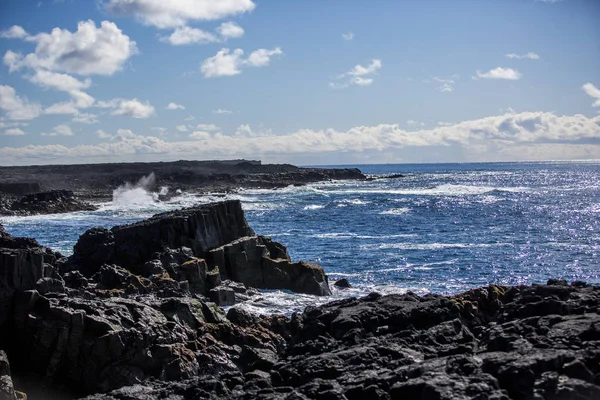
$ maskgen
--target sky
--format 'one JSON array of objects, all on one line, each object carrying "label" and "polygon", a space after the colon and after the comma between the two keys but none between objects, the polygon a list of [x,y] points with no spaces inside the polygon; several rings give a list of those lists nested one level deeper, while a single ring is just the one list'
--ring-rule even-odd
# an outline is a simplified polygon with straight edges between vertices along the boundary
[{"label": "sky", "polygon": [[600,1],[591,0],[177,0],[1,0],[0,15],[0,165],[59,164],[172,160],[259,159],[264,162],[306,165],[600,159]]}]

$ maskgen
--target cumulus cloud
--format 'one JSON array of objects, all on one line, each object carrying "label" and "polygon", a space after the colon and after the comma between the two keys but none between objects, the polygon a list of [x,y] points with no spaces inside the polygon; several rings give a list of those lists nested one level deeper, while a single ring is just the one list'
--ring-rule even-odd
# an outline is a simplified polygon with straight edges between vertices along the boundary
[{"label": "cumulus cloud", "polygon": [[17,25],[13,25],[13,26],[5,30],[0,31],[0,38],[17,39],[26,39],[30,37],[26,31],[22,27]]},{"label": "cumulus cloud", "polygon": [[253,67],[260,67],[269,66],[272,56],[284,54],[281,49],[278,47],[270,50],[266,49],[259,49],[251,53],[247,59],[243,58],[244,53],[242,49],[237,49],[232,52],[226,48],[221,49],[215,56],[205,59],[201,65],[200,70],[205,78],[211,78],[225,76],[233,76],[241,73],[241,69],[248,66]]},{"label": "cumulus cloud", "polygon": [[497,67],[487,72],[483,73],[478,70],[476,78],[491,79],[518,80],[522,78],[522,74],[518,71],[510,68]]},{"label": "cumulus cloud", "polygon": [[521,55],[514,53],[506,54],[506,57],[512,59],[525,59],[536,60],[540,59],[539,55],[537,53],[533,52],[529,52]]},{"label": "cumulus cloud", "polygon": [[255,8],[255,4],[250,0],[181,0],[175,1],[153,0],[110,0],[104,4],[104,8],[115,15],[134,17],[146,25],[150,25],[160,28],[174,28],[186,25],[189,21],[216,20],[243,13],[250,12]]},{"label": "cumulus cloud", "polygon": [[177,104],[173,102],[170,102],[166,107],[167,110],[176,110],[180,109],[181,110],[185,110],[185,106]]},{"label": "cumulus cloud", "polygon": [[13,71],[25,67],[37,70],[41,69],[83,75],[112,75],[121,69],[126,61],[137,51],[136,44],[113,23],[108,21],[103,21],[98,28],[93,20],[78,22],[77,31],[73,33],[65,29],[55,28],[49,33],[41,33],[31,37],[31,41],[38,43],[34,52],[23,56],[8,50],[4,57],[4,63]]},{"label": "cumulus cloud", "polygon": [[591,83],[587,83],[582,86],[582,88],[586,93],[588,95],[594,99],[595,99],[595,101],[592,106],[595,107],[600,107],[600,90],[596,86]]},{"label": "cumulus cloud", "polygon": [[336,89],[340,89],[345,88],[351,85],[362,86],[367,86],[372,84],[374,80],[372,77],[364,77],[366,76],[375,74],[382,66],[381,60],[377,59],[373,59],[369,65],[365,66],[358,64],[349,71],[345,73],[338,75],[337,82],[330,82],[329,87]]},{"label": "cumulus cloud", "polygon": [[129,100],[120,100],[115,110],[110,113],[113,115],[117,115],[128,116],[134,118],[140,119],[147,118],[155,114],[155,108],[147,101],[143,103],[134,98],[135,99]]},{"label": "cumulus cloud", "polygon": [[59,102],[61,103],[56,103],[44,109],[43,112],[44,114],[53,115],[66,115],[71,114],[75,115],[79,114],[79,110],[74,102]]},{"label": "cumulus cloud", "polygon": [[95,124],[99,122],[97,115],[90,113],[83,113],[76,115],[72,120],[72,122],[78,123],[89,124]]},{"label": "cumulus cloud", "polygon": [[197,44],[202,44],[219,42],[220,38],[213,34],[209,32],[200,29],[184,26],[176,29],[170,36],[161,38],[162,41],[168,42],[173,45],[184,45],[196,43]]},{"label": "cumulus cloud", "polygon": [[354,36],[354,33],[350,32],[342,34],[342,37],[343,39],[348,41],[353,40]]},{"label": "cumulus cloud", "polygon": [[185,125],[178,125],[177,127],[176,125],[176,130],[180,132],[187,132],[188,129],[187,128]]},{"label": "cumulus cloud", "polygon": [[90,107],[94,104],[95,100],[94,98],[81,90],[87,88],[91,85],[91,81],[88,77],[85,81],[81,81],[69,75],[45,70],[37,70],[33,76],[29,77],[29,81],[45,88],[50,88],[66,92],[72,97],[74,102],[73,106],[79,108],[86,108]]},{"label": "cumulus cloud", "polygon": [[18,128],[13,128],[5,130],[4,134],[10,136],[18,136],[25,135],[25,132],[22,130]]},{"label": "cumulus cloud", "polygon": [[220,109],[220,108],[218,109],[213,111],[214,114],[221,114],[228,115],[234,113],[230,110],[224,109]]},{"label": "cumulus cloud", "polygon": [[19,97],[11,86],[5,85],[0,85],[0,109],[6,112],[7,118],[13,120],[29,120],[37,117],[41,114],[42,106],[36,103],[31,103],[26,99]]},{"label": "cumulus cloud", "polygon": [[[33,146],[0,148],[0,163],[25,163],[33,157],[49,159],[87,159],[108,160],[121,159],[125,156],[148,155],[177,158],[190,157],[212,159],[216,157],[254,157],[258,156],[273,157],[314,154],[322,156],[326,154],[361,154],[365,152],[395,152],[404,149],[412,153],[411,148],[418,147],[423,148],[441,146],[467,149],[469,155],[486,148],[490,153],[485,156],[513,159],[517,157],[510,149],[560,148],[582,149],[582,140],[600,139],[600,116],[589,118],[583,115],[561,116],[545,112],[525,112],[501,115],[463,122],[451,125],[413,131],[407,131],[394,124],[383,124],[375,126],[358,126],[342,132],[334,129],[317,130],[303,129],[287,134],[275,134],[270,131],[255,132],[247,125],[240,126],[234,134],[227,135],[217,131],[210,132],[200,129],[191,133],[189,141],[169,142],[155,137],[138,135],[130,131],[121,130],[108,142],[90,146]],[[600,155],[600,145],[590,155]],[[593,149],[593,145],[587,145],[587,149]],[[549,153],[543,153],[551,158]]]},{"label": "cumulus cloud", "polygon": [[213,124],[198,124],[196,127],[196,129],[206,131],[219,131],[220,129],[219,127]]},{"label": "cumulus cloud", "polygon": [[242,28],[234,22],[224,22],[217,28],[217,32],[220,34],[223,39],[238,38],[243,36],[245,32],[243,28]]},{"label": "cumulus cloud", "polygon": [[71,128],[67,125],[62,124],[57,126],[53,128],[51,132],[42,132],[41,135],[44,136],[72,136],[73,134]]}]

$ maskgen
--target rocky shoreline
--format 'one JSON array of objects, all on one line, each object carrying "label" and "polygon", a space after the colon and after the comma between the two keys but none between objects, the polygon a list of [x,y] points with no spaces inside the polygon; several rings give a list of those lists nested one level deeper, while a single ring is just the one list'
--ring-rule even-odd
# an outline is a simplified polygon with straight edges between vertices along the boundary
[{"label": "rocky shoreline", "polygon": [[162,399],[518,399],[600,399],[600,287],[578,282],[550,281],[544,285],[508,287],[492,285],[454,296],[404,294],[383,296],[373,293],[363,298],[337,301],[288,316],[255,316],[233,306],[226,311],[220,307],[244,301],[259,288],[288,290],[327,296],[330,292],[326,273],[317,264],[291,261],[284,246],[256,233],[248,226],[238,201],[228,201],[160,214],[136,224],[87,231],[79,240],[70,258],[39,245],[34,239],[13,237],[0,226],[0,399],[68,399],[84,397],[89,400]]},{"label": "rocky shoreline", "polygon": [[189,161],[138,163],[89,164],[79,165],[55,165],[0,167],[0,215],[27,215],[94,210],[96,208],[88,202],[111,201],[114,190],[128,183],[134,183],[152,176],[152,180],[146,182],[144,189],[158,194],[161,188],[166,188],[167,192],[163,197],[171,196],[179,192],[226,193],[245,188],[280,188],[292,185],[302,185],[322,181],[348,179],[368,179],[359,169],[302,168],[287,164],[263,164],[259,161],[239,160],[229,161]]}]

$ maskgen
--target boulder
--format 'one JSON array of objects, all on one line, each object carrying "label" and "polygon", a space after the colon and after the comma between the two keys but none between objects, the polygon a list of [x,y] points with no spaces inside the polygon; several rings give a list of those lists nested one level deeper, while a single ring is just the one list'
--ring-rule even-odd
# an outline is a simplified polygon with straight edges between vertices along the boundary
[{"label": "boulder", "polygon": [[11,374],[10,367],[6,353],[0,349],[0,400],[17,400],[12,380]]},{"label": "boulder", "polygon": [[202,258],[209,250],[231,242],[237,239],[254,233],[247,223],[239,201],[225,201],[156,215],[146,220],[130,225],[116,226],[109,230],[95,228],[85,233],[79,238],[70,262],[84,269],[84,275],[93,274],[103,263],[116,264],[132,270],[143,267],[146,262],[154,259],[154,253],[185,247],[189,248],[194,256]]}]

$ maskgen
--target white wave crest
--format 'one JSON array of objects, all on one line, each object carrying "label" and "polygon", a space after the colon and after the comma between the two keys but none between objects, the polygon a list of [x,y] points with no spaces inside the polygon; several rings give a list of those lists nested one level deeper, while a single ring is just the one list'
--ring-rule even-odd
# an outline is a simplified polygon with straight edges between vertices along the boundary
[{"label": "white wave crest", "polygon": [[395,208],[384,211],[379,214],[383,215],[400,215],[408,213],[410,210],[410,209],[406,207],[401,207],[403,208]]},{"label": "white wave crest", "polygon": [[134,183],[127,182],[113,191],[112,205],[117,207],[124,208],[138,207],[155,203],[158,199],[158,193],[152,193],[151,190],[156,184],[156,178],[153,172],[152,173],[139,179],[138,182]]}]

